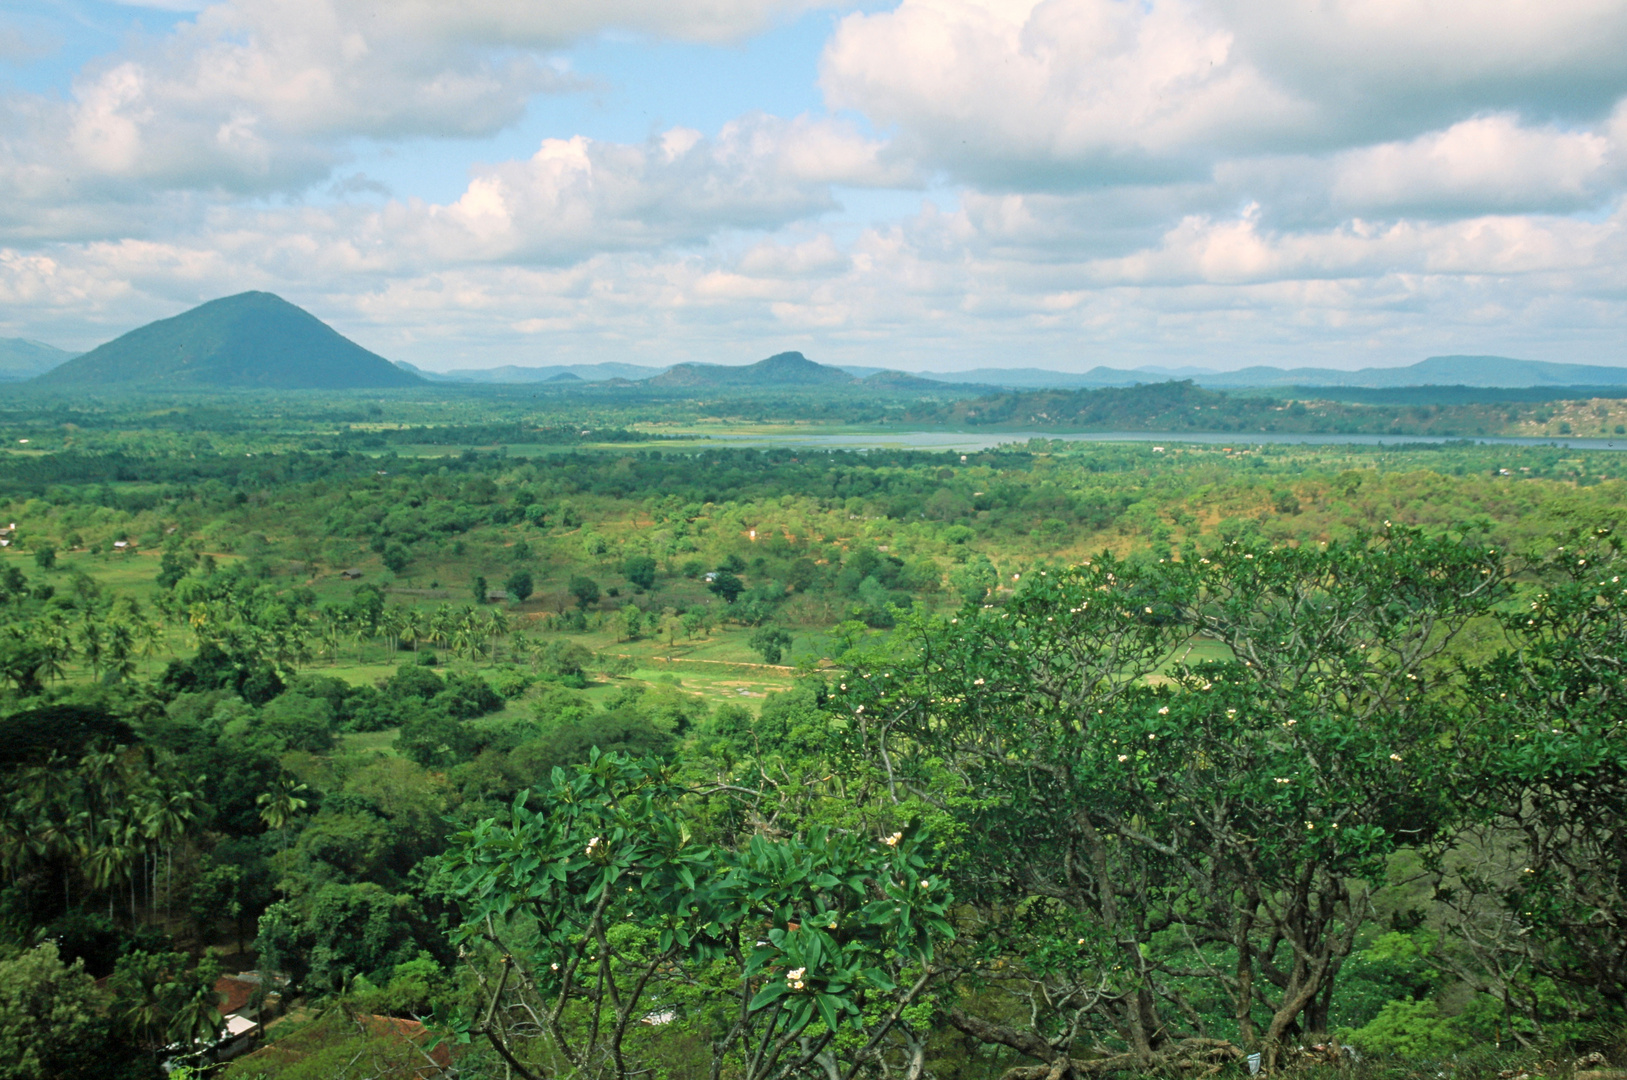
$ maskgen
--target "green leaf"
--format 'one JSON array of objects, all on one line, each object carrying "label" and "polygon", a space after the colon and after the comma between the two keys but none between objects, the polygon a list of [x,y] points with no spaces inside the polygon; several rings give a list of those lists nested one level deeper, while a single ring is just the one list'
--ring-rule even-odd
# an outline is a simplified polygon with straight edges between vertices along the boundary
[{"label": "green leaf", "polygon": [[821,1016],[830,1030],[834,1033],[838,1026],[840,1000],[829,994],[821,993],[814,996]]},{"label": "green leaf", "polygon": [[814,1001],[811,997],[803,996],[795,1004],[790,1006],[791,1018],[787,1030],[793,1032],[799,1031],[807,1025],[811,1019],[814,1009]]},{"label": "green leaf", "polygon": [[781,978],[773,978],[762,987],[752,999],[748,1006],[748,1011],[756,1011],[776,1001],[791,992],[787,983]]}]

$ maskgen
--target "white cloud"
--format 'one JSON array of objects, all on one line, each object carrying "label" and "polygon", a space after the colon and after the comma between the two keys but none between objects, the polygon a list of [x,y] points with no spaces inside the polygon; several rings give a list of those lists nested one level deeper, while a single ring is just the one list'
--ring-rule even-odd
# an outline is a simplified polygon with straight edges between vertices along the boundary
[{"label": "white cloud", "polygon": [[1627,147],[1612,144],[1610,136],[1591,131],[1565,131],[1552,126],[1523,127],[1513,115],[1480,116],[1402,143],[1390,143],[1348,151],[1334,158],[1331,198],[1335,207],[1348,212],[1396,211],[1460,217],[1488,210],[1569,209],[1588,206],[1608,195],[1620,178]]},{"label": "white cloud", "polygon": [[1558,6],[1521,0],[1224,0],[905,0],[890,12],[850,14],[842,20],[823,57],[823,87],[832,106],[859,110],[877,123],[896,126],[904,146],[966,181],[1024,190],[1203,176],[1218,161],[1260,154],[1320,153],[1377,142],[1405,140],[1482,115],[1517,112],[1595,122],[1627,91],[1627,7],[1614,0],[1584,0]]},{"label": "white cloud", "polygon": [[445,38],[503,46],[554,47],[607,30],[622,30],[707,43],[734,42],[777,22],[813,8],[846,6],[846,0],[557,0],[542,4],[515,3],[510,0],[475,0],[454,4],[433,0],[340,0],[342,7],[362,18],[386,20],[406,33],[429,38]]},{"label": "white cloud", "polygon": [[724,230],[772,228],[835,208],[830,188],[833,183],[860,185],[907,181],[908,173],[882,160],[881,144],[860,136],[843,123],[802,118],[788,121],[759,114],[726,124],[715,138],[684,128],[674,128],[640,145],[597,142],[583,137],[546,140],[532,158],[479,169],[460,199],[446,206],[399,202],[350,225],[353,232],[411,262],[501,261],[567,263],[604,251],[659,249],[666,245],[699,243]]},{"label": "white cloud", "polygon": [[[363,245],[312,210],[237,222],[183,241],[52,246],[46,253],[0,252],[0,303],[32,320],[7,331],[82,346],[208,297],[260,287],[288,295],[384,355],[438,367],[614,359],[659,363],[681,359],[750,360],[783,348],[800,348],[818,359],[918,367],[1016,363],[1076,367],[1094,364],[1402,361],[1441,351],[1498,351],[1558,359],[1620,360],[1619,328],[1627,317],[1627,219],[1622,211],[1601,221],[1534,215],[1494,215],[1453,222],[1351,223],[1333,228],[1278,232],[1254,214],[1190,217],[1126,256],[1051,252],[1043,259],[1001,230],[1028,231],[1022,207],[932,209],[900,224],[869,229],[846,241],[814,224],[796,224],[752,244],[598,251],[561,263],[421,259]],[[64,339],[65,325],[90,338]]]},{"label": "white cloud", "polygon": [[1531,0],[1328,0],[1310,5],[1297,0],[1207,0],[1213,10],[1235,31],[1238,52],[1296,94],[1321,103],[1328,119],[1338,121],[1337,138],[1348,140],[1404,136],[1446,124],[1477,112],[1508,109],[1574,117],[1598,117],[1627,91],[1627,68],[1620,61],[1627,44],[1627,7],[1615,0],[1567,0],[1562,4]]},{"label": "white cloud", "polygon": [[[635,142],[601,141],[564,129],[525,158],[473,165],[457,198],[382,201],[377,183],[336,169],[358,135],[401,148],[424,136],[482,137],[511,123],[538,93],[574,86],[547,51],[607,30],[704,42],[735,41],[811,5],[800,0],[603,1],[358,4],[345,0],[231,0],[81,71],[68,99],[13,94],[0,115],[0,246],[0,329],[80,347],[210,297],[253,287],[282,292],[384,354],[433,366],[581,359],[751,359],[790,347],[824,359],[893,364],[1400,361],[1439,351],[1495,351],[1619,361],[1627,291],[1627,68],[1619,63],[1627,9],[1597,0],[1540,9],[1532,0],[1135,0],[915,0],[842,19],[824,51],[821,80],[830,106],[859,111],[882,135],[842,118],[748,114],[705,131],[673,126]],[[920,191],[930,179],[933,200],[862,229],[858,213],[834,214],[844,187]],[[338,204],[304,205],[275,197],[317,186]]]},{"label": "white cloud", "polygon": [[1109,184],[1202,173],[1212,154],[1268,144],[1309,123],[1310,111],[1271,86],[1256,69],[1234,59],[1231,32],[1178,0],[1143,7],[1116,0],[1051,0],[978,3],[973,0],[906,0],[894,11],[845,16],[824,53],[822,84],[832,105],[861,111],[880,124],[896,125],[905,144],[924,158],[974,180],[1030,189],[1057,182]]},{"label": "white cloud", "polygon": [[[17,93],[3,100],[4,127],[26,131],[8,144],[13,174],[24,169],[47,173],[51,184],[71,175],[113,191],[197,190],[255,194],[298,191],[327,177],[353,138],[480,137],[492,135],[516,121],[535,94],[579,89],[583,84],[546,56],[551,51],[611,29],[706,42],[735,40],[816,4],[819,0],[722,0],[677,4],[638,0],[561,0],[547,4],[443,3],[424,0],[230,0],[205,7],[160,38],[134,39],[124,50],[88,65],[74,80],[70,101]],[[28,187],[13,176],[0,178],[0,195],[24,196]]]}]

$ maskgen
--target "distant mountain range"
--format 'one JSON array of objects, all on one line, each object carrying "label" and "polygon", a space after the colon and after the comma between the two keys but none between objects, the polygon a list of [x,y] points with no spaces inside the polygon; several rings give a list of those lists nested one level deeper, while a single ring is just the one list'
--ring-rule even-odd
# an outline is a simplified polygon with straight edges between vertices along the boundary
[{"label": "distant mountain range", "polygon": [[561,389],[583,384],[638,385],[649,392],[675,393],[750,388],[866,386],[898,392],[1119,388],[1187,378],[1208,389],[1387,389],[1424,386],[1486,388],[1627,388],[1627,368],[1537,361],[1495,356],[1436,356],[1408,366],[1355,370],[1256,366],[1226,373],[1193,367],[1096,368],[1079,373],[1033,368],[984,368],[960,371],[908,373],[868,366],[818,364],[798,352],[783,352],[749,365],[682,363],[663,368],[621,363],[499,367],[438,373],[400,361],[393,363],[353,343],[304,310],[270,293],[248,292],[211,301],[175,317],[147,324],[80,356],[25,339],[0,339],[0,381],[29,380],[40,387],[341,389],[402,387],[424,384],[550,384]]},{"label": "distant mountain range", "polygon": [[[985,368],[954,372],[921,372],[920,377],[946,383],[973,383],[1021,389],[1081,389],[1129,386],[1189,378],[1200,386],[1214,389],[1344,387],[1381,388],[1454,385],[1486,388],[1565,386],[1594,387],[1627,386],[1627,368],[1544,362],[1493,356],[1436,356],[1411,365],[1350,371],[1322,368],[1280,368],[1261,366],[1226,372],[1195,368],[1161,368],[1121,369],[1098,367],[1082,373],[1068,373],[1032,368],[1004,369]],[[875,369],[844,368],[855,373]]]},{"label": "distant mountain range", "polygon": [[1281,369],[1269,367],[1253,367],[1237,371],[1192,376],[1197,383],[1209,387],[1337,386],[1378,388],[1429,385],[1457,385],[1477,387],[1627,386],[1627,368],[1533,361],[1496,356],[1453,355],[1433,357],[1405,367],[1360,369],[1354,372],[1320,368]]},{"label": "distant mountain range", "polygon": [[60,365],[31,381],[42,388],[212,389],[249,388],[285,390],[379,388],[422,385],[421,379],[345,338],[310,313],[268,292],[248,292],[211,301],[174,317],[147,324]]},{"label": "distant mountain range", "polygon": [[[1085,372],[1064,372],[1035,368],[983,368],[959,371],[909,373],[863,365],[813,365],[876,386],[925,391],[942,384],[1017,389],[1083,389],[1130,386],[1185,379],[1211,389],[1348,387],[1353,388],[1391,388],[1423,386],[1511,387],[1627,387],[1627,368],[1545,362],[1492,356],[1439,356],[1407,366],[1346,371],[1337,369],[1253,367],[1227,373],[1194,367],[1121,369],[1097,367]],[[645,382],[671,389],[763,385],[775,369],[764,367],[765,361],[750,366],[687,364],[665,369],[615,363],[502,368],[432,373],[398,361],[400,367],[433,381],[493,383],[604,382],[616,379]],[[815,380],[786,382],[782,385],[838,385],[844,380],[824,374]],[[665,372],[683,369],[673,379],[659,379]],[[779,355],[801,357],[800,352]]]},{"label": "distant mountain range", "polygon": [[77,355],[40,342],[18,338],[0,338],[0,381],[15,381],[33,378],[58,366]]},{"label": "distant mountain range", "polygon": [[469,382],[487,384],[523,384],[578,380],[592,382],[620,379],[639,381],[658,375],[668,369],[612,362],[572,365],[554,365],[531,367],[509,365],[487,369],[467,369],[444,373],[433,372],[402,361],[395,361],[395,366],[433,382]]}]

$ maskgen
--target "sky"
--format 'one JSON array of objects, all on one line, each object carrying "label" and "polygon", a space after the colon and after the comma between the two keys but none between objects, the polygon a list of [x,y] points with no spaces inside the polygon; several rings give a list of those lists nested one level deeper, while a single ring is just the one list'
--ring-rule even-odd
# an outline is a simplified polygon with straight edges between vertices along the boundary
[{"label": "sky", "polygon": [[10,0],[0,12],[0,334],[81,350],[209,299],[253,289],[277,292],[379,354],[434,370],[571,363],[746,363],[792,348],[822,362],[943,371],[981,367],[1390,366],[1455,352],[1627,366],[1627,3],[1617,0],[931,0],[847,3],[804,0],[228,0],[219,3]]}]

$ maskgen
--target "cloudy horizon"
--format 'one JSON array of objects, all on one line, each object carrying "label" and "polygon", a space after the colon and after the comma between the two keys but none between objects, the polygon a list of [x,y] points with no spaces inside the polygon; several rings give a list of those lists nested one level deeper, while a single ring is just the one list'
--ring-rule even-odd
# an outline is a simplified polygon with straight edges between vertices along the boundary
[{"label": "cloudy horizon", "polygon": [[1627,5],[1608,0],[1542,6],[1525,0],[1148,0],[915,0],[861,4],[790,0],[558,0],[549,4],[240,0],[204,5],[23,0],[0,16],[0,334],[81,350],[209,299],[256,288],[281,294],[375,352],[431,370],[586,363],[750,362],[789,349],[826,363],[909,369],[1395,366],[1442,354],[1494,354],[1560,362],[1626,365]]}]

